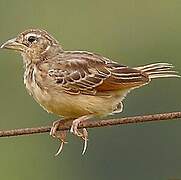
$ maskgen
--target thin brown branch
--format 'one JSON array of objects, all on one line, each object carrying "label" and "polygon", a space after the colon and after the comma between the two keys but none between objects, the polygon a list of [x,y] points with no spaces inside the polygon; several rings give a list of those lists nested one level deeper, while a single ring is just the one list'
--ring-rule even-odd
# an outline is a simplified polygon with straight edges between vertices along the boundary
[{"label": "thin brown branch", "polygon": [[[89,128],[102,127],[118,125],[130,124],[137,123],[143,123],[153,121],[157,121],[170,120],[168,121],[173,120],[177,118],[181,118],[181,112],[173,112],[169,113],[157,114],[150,115],[138,116],[121,118],[119,119],[100,120],[95,121],[91,120],[92,121],[87,121],[83,123],[80,124],[79,128]],[[44,127],[26,128],[22,129],[4,130],[0,131],[0,137],[5,137],[16,136],[33,134],[49,132],[51,128],[51,126],[42,126]],[[69,130],[71,124],[62,124],[62,125],[60,128],[59,126],[59,130]]]}]

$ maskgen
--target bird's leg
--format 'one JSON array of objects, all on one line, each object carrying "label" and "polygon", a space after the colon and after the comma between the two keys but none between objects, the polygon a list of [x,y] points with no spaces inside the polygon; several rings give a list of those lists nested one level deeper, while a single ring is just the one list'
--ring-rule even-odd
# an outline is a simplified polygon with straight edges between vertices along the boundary
[{"label": "bird's leg", "polygon": [[85,121],[91,117],[85,116],[83,116],[78,118],[74,120],[73,119],[72,125],[70,131],[72,133],[77,136],[82,138],[84,141],[84,145],[82,153],[82,155],[84,154],[87,148],[88,134],[88,132],[85,127],[84,129],[83,127],[82,131],[81,133],[79,129],[78,131],[78,126],[81,122]]},{"label": "bird's leg", "polygon": [[65,143],[67,143],[66,141],[66,137],[67,131],[65,130],[61,131],[57,131],[57,130],[59,127],[60,126],[64,124],[68,121],[68,119],[64,119],[62,120],[58,120],[53,122],[53,126],[51,127],[50,134],[51,136],[60,140],[61,142],[58,150],[56,154],[54,155],[56,156],[60,154],[62,150]]}]

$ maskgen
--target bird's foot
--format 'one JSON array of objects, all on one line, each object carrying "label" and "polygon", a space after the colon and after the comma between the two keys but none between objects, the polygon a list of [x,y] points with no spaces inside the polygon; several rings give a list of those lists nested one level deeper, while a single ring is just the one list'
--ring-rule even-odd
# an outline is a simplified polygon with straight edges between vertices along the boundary
[{"label": "bird's foot", "polygon": [[71,127],[70,132],[77,136],[82,138],[84,141],[84,145],[82,153],[82,155],[85,154],[87,148],[88,142],[88,132],[85,127],[84,129],[83,127],[82,132],[79,130],[78,129],[79,124],[82,122],[88,120],[86,119],[90,119],[86,116],[82,116],[82,117],[76,119],[72,122],[72,126]]},{"label": "bird's foot", "polygon": [[66,130],[64,131],[57,131],[60,125],[65,124],[65,120],[58,120],[53,122],[53,126],[51,127],[50,134],[51,136],[60,140],[60,142],[61,142],[57,152],[55,155],[56,156],[57,156],[62,152],[64,145],[64,144],[68,143],[66,141],[66,136],[67,132]]}]

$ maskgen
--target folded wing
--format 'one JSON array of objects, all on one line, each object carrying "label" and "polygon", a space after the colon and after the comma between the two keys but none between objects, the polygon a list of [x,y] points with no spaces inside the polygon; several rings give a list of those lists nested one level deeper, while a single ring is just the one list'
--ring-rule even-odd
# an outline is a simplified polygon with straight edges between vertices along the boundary
[{"label": "folded wing", "polygon": [[63,88],[66,93],[73,94],[80,94],[99,95],[101,91],[101,93],[105,93],[111,91],[115,91],[124,89],[131,88],[142,85],[148,82],[149,78],[147,74],[137,69],[130,68],[124,65],[119,65],[119,64],[101,56],[94,54],[86,52],[78,52],[66,52],[63,57],[61,56],[58,62],[55,62],[54,66],[49,71],[49,75],[56,83],[60,85],[60,88]]}]

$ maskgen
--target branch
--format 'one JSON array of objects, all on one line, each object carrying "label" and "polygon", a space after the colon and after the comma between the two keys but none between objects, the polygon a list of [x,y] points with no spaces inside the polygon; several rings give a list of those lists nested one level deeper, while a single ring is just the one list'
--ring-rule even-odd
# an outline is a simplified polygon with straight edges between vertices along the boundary
[{"label": "branch", "polygon": [[[155,121],[173,120],[177,118],[181,118],[181,112],[173,112],[169,113],[157,114],[150,115],[138,116],[121,118],[119,119],[100,120],[94,121],[88,121],[84,122],[79,125],[79,128],[89,128],[102,127],[111,126],[128,124],[139,123],[154,121],[157,122]],[[0,131],[0,137],[5,137],[16,136],[33,134],[50,132],[51,126],[42,126],[44,127],[26,128],[22,129],[4,130]],[[64,124],[62,123],[58,130],[69,130],[71,126],[71,123],[67,124],[69,123]]]}]

